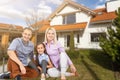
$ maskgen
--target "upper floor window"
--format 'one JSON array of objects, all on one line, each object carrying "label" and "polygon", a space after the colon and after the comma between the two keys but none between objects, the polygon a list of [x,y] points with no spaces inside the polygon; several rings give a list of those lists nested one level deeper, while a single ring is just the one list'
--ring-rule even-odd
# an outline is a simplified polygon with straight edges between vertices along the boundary
[{"label": "upper floor window", "polygon": [[63,18],[63,24],[72,24],[76,22],[76,18],[75,14],[66,14],[68,15],[64,15]]},{"label": "upper floor window", "polygon": [[106,34],[104,33],[91,33],[91,42],[99,42],[100,35],[101,36],[103,37],[106,38]]}]

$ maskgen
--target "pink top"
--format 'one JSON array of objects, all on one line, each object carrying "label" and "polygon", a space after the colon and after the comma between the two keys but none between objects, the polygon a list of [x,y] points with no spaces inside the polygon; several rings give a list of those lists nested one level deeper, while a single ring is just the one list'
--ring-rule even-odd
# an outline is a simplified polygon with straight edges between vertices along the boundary
[{"label": "pink top", "polygon": [[67,57],[68,65],[71,65],[72,63],[72,62],[66,53],[64,47],[61,47],[63,46],[59,43],[61,42],[57,42],[55,45],[52,40],[49,46],[47,43],[45,43],[46,47],[47,53],[49,56],[54,66],[54,67],[58,68],[60,63],[60,55],[58,55],[62,52],[64,52],[65,53]]}]

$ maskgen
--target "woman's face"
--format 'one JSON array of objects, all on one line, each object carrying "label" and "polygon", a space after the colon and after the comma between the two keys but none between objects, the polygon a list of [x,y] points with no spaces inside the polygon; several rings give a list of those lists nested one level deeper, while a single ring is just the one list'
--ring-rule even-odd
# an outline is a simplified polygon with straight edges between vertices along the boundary
[{"label": "woman's face", "polygon": [[45,50],[44,46],[42,45],[44,44],[39,44],[37,47],[37,51],[39,54],[43,54]]},{"label": "woman's face", "polygon": [[24,30],[23,34],[22,32],[23,40],[26,42],[28,42],[32,36],[32,32],[30,30],[26,29],[27,30]]},{"label": "woman's face", "polygon": [[53,30],[48,30],[47,34],[46,35],[48,41],[50,41],[54,40],[55,34]]}]

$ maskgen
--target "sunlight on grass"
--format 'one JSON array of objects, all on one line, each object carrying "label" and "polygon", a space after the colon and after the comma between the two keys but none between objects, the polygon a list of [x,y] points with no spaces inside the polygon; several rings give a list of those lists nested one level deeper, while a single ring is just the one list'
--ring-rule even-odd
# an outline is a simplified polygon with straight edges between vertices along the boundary
[{"label": "sunlight on grass", "polygon": [[[79,50],[77,51],[71,51],[73,52],[67,51],[67,52],[70,57],[75,65],[77,69],[77,70],[80,75],[79,77],[67,77],[67,80],[115,80],[113,71],[112,70],[111,65],[111,61],[107,55],[103,54],[104,53],[100,51],[88,50]],[[60,78],[48,78],[45,80],[60,80]],[[25,79],[28,80],[40,80],[40,76],[39,78],[33,79]],[[69,68],[68,71],[70,71]]]}]

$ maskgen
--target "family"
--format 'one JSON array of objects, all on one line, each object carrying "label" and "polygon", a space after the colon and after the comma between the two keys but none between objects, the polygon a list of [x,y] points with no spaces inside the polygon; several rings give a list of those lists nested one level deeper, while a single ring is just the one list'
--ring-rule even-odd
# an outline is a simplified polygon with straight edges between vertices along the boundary
[{"label": "family", "polygon": [[[46,80],[46,77],[60,77],[61,80],[66,80],[66,76],[77,76],[78,74],[76,69],[74,65],[69,57],[66,53],[64,48],[63,47],[60,43],[61,42],[57,41],[56,34],[56,30],[52,27],[50,27],[46,29],[44,42],[42,43],[38,43],[36,47],[36,49],[37,53],[35,57],[34,52],[34,46],[32,42],[30,40],[32,36],[32,30],[29,28],[24,28],[23,32],[22,33],[22,37],[20,38],[15,38],[11,43],[8,48],[8,49],[7,53],[9,57],[7,65],[8,72],[0,74],[0,79],[9,79],[22,80],[22,78],[35,78],[41,75],[41,80]],[[67,69],[70,68],[70,72],[67,72]]]}]

